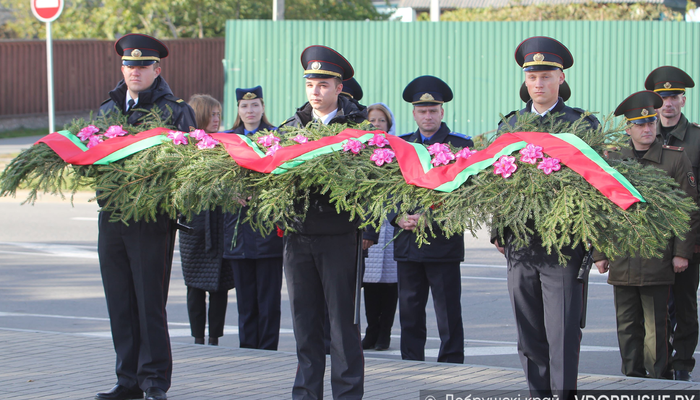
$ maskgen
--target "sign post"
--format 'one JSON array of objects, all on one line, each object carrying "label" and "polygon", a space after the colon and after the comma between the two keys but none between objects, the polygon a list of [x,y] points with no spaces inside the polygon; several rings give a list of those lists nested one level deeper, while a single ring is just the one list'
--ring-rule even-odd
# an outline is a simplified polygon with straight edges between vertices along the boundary
[{"label": "sign post", "polygon": [[30,0],[32,12],[39,21],[46,23],[47,74],[48,103],[49,133],[54,132],[54,107],[53,84],[53,59],[51,29],[51,22],[58,18],[62,11],[64,4],[64,0]]}]

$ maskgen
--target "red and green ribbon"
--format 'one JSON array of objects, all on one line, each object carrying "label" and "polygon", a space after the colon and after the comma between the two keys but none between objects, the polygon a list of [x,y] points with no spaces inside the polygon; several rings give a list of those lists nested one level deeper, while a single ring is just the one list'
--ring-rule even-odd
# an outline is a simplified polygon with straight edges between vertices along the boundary
[{"label": "red and green ribbon", "polygon": [[[407,142],[397,136],[385,135],[393,150],[405,181],[409,184],[444,192],[454,191],[471,177],[488,168],[503,155],[508,155],[523,148],[528,144],[540,145],[548,156],[559,159],[561,163],[572,169],[613,202],[625,210],[637,202],[644,202],[643,198],[627,179],[609,165],[589,146],[575,135],[567,133],[554,134],[538,132],[503,133],[487,148],[479,151],[466,159],[459,157],[455,163],[437,167],[432,166],[431,157],[424,145]],[[325,154],[341,150],[344,143],[351,139],[365,143],[377,133],[352,129],[346,129],[336,135],[325,137],[315,141],[281,148],[275,154],[268,156],[247,136],[232,134],[211,134],[213,138],[219,141],[239,166],[263,173],[282,174],[302,163]],[[51,134],[37,142],[47,143],[65,162],[78,165],[106,164],[126,157],[142,150],[172,140],[165,137],[169,129],[159,128],[132,135],[109,139],[89,149],[74,135],[66,131]]]}]

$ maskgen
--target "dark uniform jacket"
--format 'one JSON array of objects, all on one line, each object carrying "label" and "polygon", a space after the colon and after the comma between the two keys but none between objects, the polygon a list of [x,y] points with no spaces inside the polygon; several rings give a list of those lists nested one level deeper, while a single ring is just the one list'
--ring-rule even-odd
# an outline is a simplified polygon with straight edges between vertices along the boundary
[{"label": "dark uniform jacket", "polygon": [[[463,235],[457,234],[447,238],[436,223],[432,227],[436,237],[428,239],[430,244],[423,244],[420,248],[416,242],[416,234],[412,231],[404,230],[397,225],[396,220],[397,215],[394,213],[387,216],[394,226],[394,234],[399,234],[394,243],[394,259],[398,261],[419,262],[445,262],[464,261],[464,242]],[[444,143],[461,148],[474,146],[472,140],[464,135],[451,132],[448,126],[443,122],[436,133],[423,143],[429,145],[436,143]],[[414,143],[421,143],[422,139],[419,129],[415,132],[399,136],[404,140]]]},{"label": "dark uniform jacket", "polygon": [[[249,223],[242,223],[247,216],[248,208],[243,206],[240,213],[224,213],[224,252],[223,257],[227,259],[258,259],[282,257],[283,245],[283,240],[275,230],[270,234],[265,236],[253,230]],[[242,124],[236,128],[227,132],[243,135],[245,130],[244,125]],[[276,127],[261,122],[258,131],[265,130],[276,130]],[[236,239],[234,244],[234,233]]]},{"label": "dark uniform jacket", "polygon": [[[304,219],[299,218],[289,223],[297,233],[309,235],[343,234],[356,231],[360,223],[358,219],[351,221],[349,212],[337,212],[328,195],[322,195],[316,192],[312,192],[309,197],[309,208]],[[338,111],[336,115],[328,124],[341,123],[359,124],[367,119],[367,111],[365,107],[353,102],[343,96],[338,96]],[[283,131],[283,126],[304,127],[313,119],[311,105],[307,102],[296,111],[295,115],[283,123],[279,128]],[[300,199],[294,206],[298,213],[303,214],[305,199]]]},{"label": "dark uniform jacket", "polygon": [[[690,223],[691,229],[684,240],[678,237],[671,238],[661,258],[644,259],[636,256],[617,257],[614,261],[610,261],[608,281],[611,285],[633,286],[673,285],[675,281],[675,274],[673,269],[672,260],[674,256],[682,257],[690,260],[693,255],[695,236],[699,222],[698,213],[693,212]],[[681,189],[695,200],[697,196],[696,182],[692,172],[692,167],[688,158],[681,149],[676,147],[670,148],[664,146],[659,142],[655,142],[641,159],[636,157],[631,147],[622,150],[622,154],[610,154],[610,158],[637,159],[641,164],[654,166],[663,170],[680,185]],[[608,258],[603,254],[594,250],[593,256],[594,262]]]},{"label": "dark uniform jacket", "polygon": [[132,125],[139,125],[139,119],[147,114],[139,109],[150,110],[155,105],[160,109],[162,119],[179,130],[185,132],[189,132],[197,127],[194,112],[190,106],[181,99],[174,96],[168,84],[162,77],[158,76],[150,88],[139,93],[138,102],[132,109],[125,113],[127,85],[122,79],[113,90],[109,92],[109,99],[102,103],[99,113],[104,115],[117,110],[122,113],[128,115],[128,123]]},{"label": "dark uniform jacket", "polygon": [[690,160],[694,174],[697,178],[700,165],[700,125],[689,122],[682,113],[678,123],[664,138],[662,131],[660,120],[657,124],[657,139],[665,145],[683,147],[686,154]]}]

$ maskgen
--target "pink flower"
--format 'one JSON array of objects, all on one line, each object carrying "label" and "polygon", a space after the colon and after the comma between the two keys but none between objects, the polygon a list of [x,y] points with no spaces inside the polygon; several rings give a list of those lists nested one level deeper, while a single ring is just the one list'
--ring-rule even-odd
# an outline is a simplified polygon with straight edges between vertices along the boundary
[{"label": "pink flower", "polygon": [[308,142],[308,138],[302,135],[303,134],[299,134],[292,138],[292,140],[300,144],[303,144]]},{"label": "pink flower", "polygon": [[473,155],[477,153],[477,151],[476,150],[472,150],[467,147],[465,147],[456,153],[455,156],[457,158],[462,158],[467,159]]},{"label": "pink flower", "polygon": [[272,156],[273,155],[279,150],[283,147],[275,143],[274,145],[270,146],[268,150],[265,155],[268,156],[268,155]]},{"label": "pink flower", "polygon": [[435,156],[431,161],[434,167],[435,166],[445,165],[449,164],[449,162],[455,159],[455,155],[449,151],[445,151],[435,154]]},{"label": "pink flower", "polygon": [[195,129],[194,131],[190,132],[189,136],[192,138],[196,140],[202,140],[204,137],[209,136],[203,129]]},{"label": "pink flower", "polygon": [[383,165],[383,164],[392,162],[395,156],[395,154],[392,150],[388,149],[375,149],[370,159],[375,162],[376,165],[379,166]]},{"label": "pink flower", "polygon": [[167,136],[168,138],[172,139],[173,143],[173,144],[177,145],[184,144],[188,144],[188,140],[184,132],[176,131],[170,131]]},{"label": "pink flower", "polygon": [[77,135],[80,139],[82,141],[90,139],[91,136],[96,133],[99,132],[99,129],[93,125],[89,125],[89,126],[83,128],[79,131]]},{"label": "pink flower", "polygon": [[537,146],[532,144],[528,144],[525,148],[521,149],[520,152],[521,156],[520,161],[526,163],[535,164],[538,158],[543,158],[544,156],[542,150],[544,149],[540,146]]},{"label": "pink flower", "polygon": [[206,133],[205,132],[197,144],[198,149],[210,149],[215,147],[219,142]]},{"label": "pink flower", "polygon": [[280,138],[276,137],[273,133],[269,133],[271,134],[263,136],[259,138],[258,137],[257,143],[261,145],[266,147],[271,146],[274,144],[277,144],[280,140]]},{"label": "pink flower", "polygon": [[443,152],[450,152],[450,150],[448,146],[442,143],[436,143],[429,146],[428,145],[428,150],[429,154],[434,155]]},{"label": "pink flower", "polygon": [[102,142],[103,142],[102,135],[92,135],[94,136],[90,136],[88,140],[87,147],[88,149],[93,147]]},{"label": "pink flower", "polygon": [[389,145],[389,141],[383,135],[377,134],[375,133],[373,137],[368,142],[369,145],[377,146],[378,147],[382,147],[386,145]]},{"label": "pink flower", "polygon": [[517,169],[515,162],[515,157],[511,156],[504,155],[499,158],[499,160],[494,163],[494,174],[501,174],[503,178],[507,178],[513,174]]},{"label": "pink flower", "polygon": [[349,139],[346,143],[344,143],[342,147],[344,151],[348,152],[349,151],[350,151],[354,154],[358,154],[364,147],[365,149],[365,145],[359,141],[353,139]]},{"label": "pink flower", "polygon": [[115,126],[110,126],[107,130],[104,136],[105,136],[110,139],[113,138],[126,135],[128,132],[124,130],[122,126],[120,124],[119,126],[113,125]]},{"label": "pink flower", "polygon": [[543,158],[543,159],[538,165],[538,169],[542,169],[544,173],[548,175],[552,173],[553,171],[557,171],[561,168],[560,164],[560,160],[556,158],[552,158],[546,157],[548,158]]}]

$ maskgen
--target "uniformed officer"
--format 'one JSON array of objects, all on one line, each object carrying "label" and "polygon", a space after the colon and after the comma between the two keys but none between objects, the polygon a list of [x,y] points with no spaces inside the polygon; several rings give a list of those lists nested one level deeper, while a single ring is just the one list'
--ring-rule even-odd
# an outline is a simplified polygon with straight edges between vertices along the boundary
[{"label": "uniformed officer", "polygon": [[[116,368],[117,384],[109,391],[97,394],[94,398],[105,400],[143,399],[154,400],[166,399],[166,393],[171,384],[172,362],[166,312],[166,306],[174,245],[175,222],[166,215],[158,215],[155,222],[136,221],[109,223],[110,212],[100,212],[99,219],[98,253],[114,345],[117,356]],[[196,126],[194,113],[190,106],[173,95],[168,85],[160,75],[161,69],[159,61],[168,55],[168,48],[155,38],[140,34],[127,34],[115,42],[115,50],[122,59],[121,70],[124,78],[109,94],[110,98],[99,108],[102,114],[117,112],[127,115],[129,124],[138,124],[145,111],[157,106],[163,118],[180,130],[187,131]]]},{"label": "uniformed officer", "polygon": [[[561,252],[570,257],[566,265],[561,265],[554,251],[550,255],[542,245],[542,239],[537,235],[531,236],[528,247],[515,248],[513,232],[506,228],[503,237],[499,237],[496,230],[492,230],[491,240],[506,257],[508,268],[508,288],[518,332],[518,351],[529,387],[531,396],[541,398],[556,395],[561,399],[571,399],[576,390],[581,336],[580,322],[582,306],[583,288],[577,278],[585,253],[584,245],[561,248]],[[536,121],[545,133],[551,125],[560,122],[574,122],[581,118],[585,111],[566,106],[558,92],[565,79],[563,70],[573,66],[573,56],[563,44],[549,37],[531,37],[520,43],[515,52],[515,60],[525,73],[525,83],[531,98],[518,114],[535,113],[541,117]],[[504,130],[512,128],[517,118],[516,114],[499,129]],[[587,116],[587,121],[591,128],[597,128],[599,123],[595,117]],[[549,113],[559,115],[552,119]]]},{"label": "uniformed officer", "polygon": [[[692,78],[682,70],[672,66],[662,66],[651,72],[645,82],[645,89],[654,91],[663,98],[663,106],[657,110],[659,117],[657,124],[657,139],[666,145],[682,147],[692,164],[694,175],[698,176],[700,161],[700,126],[694,123],[690,123],[681,111],[686,102],[685,89],[695,87]],[[696,243],[693,256],[689,263],[688,269],[676,275],[669,303],[671,318],[672,325],[669,333],[672,337],[672,345],[669,352],[675,351],[670,362],[676,380],[690,381],[695,362],[693,355],[698,342],[697,292],[699,279],[700,247]],[[700,236],[696,234],[696,241],[700,240]]]},{"label": "uniformed officer", "polygon": [[[695,211],[691,217],[691,230],[684,239],[677,237],[670,238],[662,258],[643,259],[635,255],[622,256],[609,263],[605,255],[596,251],[593,256],[599,272],[604,273],[609,270],[608,283],[614,285],[614,297],[617,321],[617,331],[622,361],[622,373],[629,376],[664,379],[668,363],[666,328],[667,320],[667,301],[671,285],[678,279],[673,276],[688,268],[688,260],[692,257],[699,214]],[[664,102],[660,96],[651,91],[642,91],[629,96],[615,109],[615,115],[624,115],[630,124],[626,130],[630,138],[630,147],[622,150],[622,158],[636,160],[643,165],[649,165],[663,170],[680,185],[687,195],[697,200],[697,188],[690,161],[681,148],[663,145],[656,140],[657,111]]]},{"label": "uniformed officer", "polygon": [[[417,211],[405,216],[389,216],[396,234],[400,232],[394,243],[394,257],[397,262],[399,301],[399,311],[401,327],[401,349],[402,359],[425,361],[424,351],[426,340],[426,308],[429,290],[432,294],[441,344],[437,359],[438,362],[464,363],[464,337],[461,310],[461,284],[460,263],[464,258],[464,246],[463,235],[445,236],[439,226],[435,225],[432,230],[436,235],[428,244],[418,247],[414,231],[423,211]],[[448,143],[456,147],[474,147],[469,137],[454,132],[442,121],[444,114],[443,104],[452,100],[453,94],[449,86],[439,78],[432,76],[421,76],[409,83],[404,90],[403,99],[413,105],[413,115],[418,127],[417,131],[399,136],[409,142],[422,143],[427,146],[437,143]]]},{"label": "uniformed officer", "polygon": [[[564,102],[569,100],[571,96],[571,91],[570,87],[566,81],[565,81],[560,85],[558,94],[560,98],[561,97]],[[527,86],[524,81],[520,88],[519,95],[523,102],[528,103],[531,99]],[[511,115],[515,115],[514,111]]]},{"label": "uniformed officer", "polygon": [[[364,362],[359,325],[354,324],[354,306],[359,220],[351,220],[349,212],[337,212],[328,195],[313,189],[308,198],[308,208],[304,219],[291,221],[292,232],[286,234],[283,255],[297,349],[298,367],[292,393],[292,399],[322,399],[326,359],[323,338],[324,305],[327,304],[330,326],[331,387],[334,399],[362,399],[364,391]],[[305,127],[309,124],[359,123],[367,119],[366,109],[360,109],[346,97],[340,96],[343,86],[342,82],[352,77],[354,73],[352,66],[345,58],[334,50],[323,46],[310,46],[303,51],[301,59],[304,72],[308,102],[298,109],[294,116],[285,122],[280,129],[284,133],[284,126]],[[301,200],[294,206],[299,213],[304,211],[305,201]]]}]

